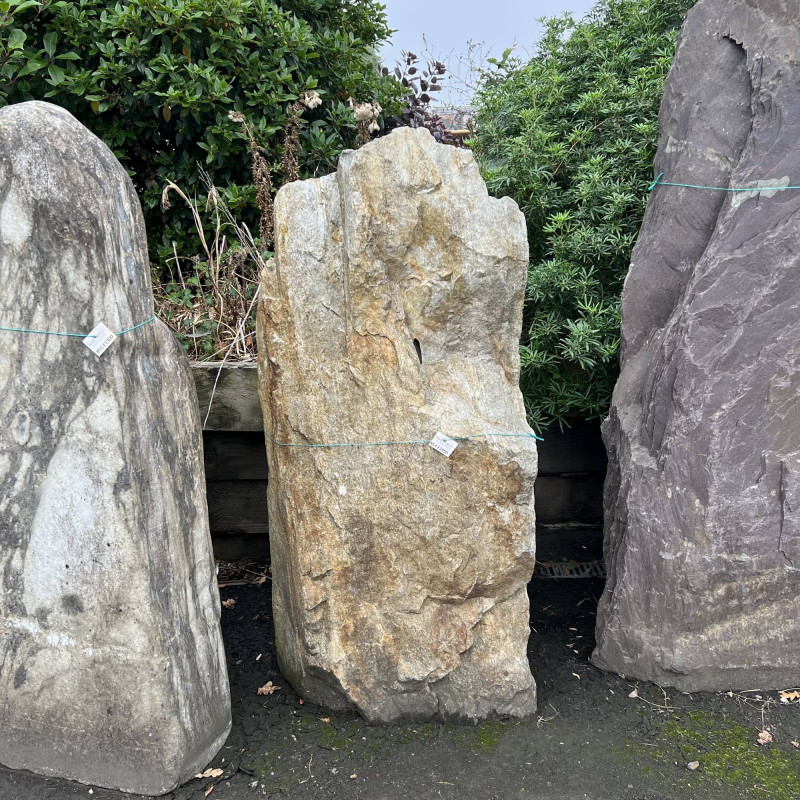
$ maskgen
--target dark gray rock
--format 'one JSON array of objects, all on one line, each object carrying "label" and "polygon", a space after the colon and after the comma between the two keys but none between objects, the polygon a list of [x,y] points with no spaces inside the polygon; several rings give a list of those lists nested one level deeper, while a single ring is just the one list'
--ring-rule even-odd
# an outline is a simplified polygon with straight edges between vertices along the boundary
[{"label": "dark gray rock", "polygon": [[[219,602],[208,530],[199,416],[189,364],[168,329],[158,320],[121,337],[99,358],[78,339],[0,331],[0,761],[7,766],[143,794],[161,794],[191,776],[215,755],[230,730],[230,699],[219,624]],[[0,109],[0,326],[63,332],[88,332],[101,320],[116,332],[151,318],[154,312],[142,215],[132,183],[109,149],[65,111],[38,101]]]},{"label": "dark gray rock", "polygon": [[[607,586],[599,607],[595,665],[686,690],[786,687],[800,679],[800,363],[800,191],[732,193],[661,186],[653,191],[623,292],[622,371],[603,432],[611,461],[605,490]],[[800,38],[796,2],[766,0],[701,0],[687,16],[660,112],[661,135],[655,169],[665,181],[723,187],[800,184]]]}]

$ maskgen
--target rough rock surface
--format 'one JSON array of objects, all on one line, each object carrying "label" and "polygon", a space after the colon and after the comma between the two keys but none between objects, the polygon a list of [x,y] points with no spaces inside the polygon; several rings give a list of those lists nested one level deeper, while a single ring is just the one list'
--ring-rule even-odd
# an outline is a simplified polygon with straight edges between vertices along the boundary
[{"label": "rough rock surface", "polygon": [[333,709],[354,705],[369,721],[439,717],[483,718],[494,714],[527,715],[535,710],[535,686],[525,653],[529,634],[526,586],[534,566],[534,519],[535,441],[528,437],[486,437],[462,441],[449,459],[425,444],[439,430],[452,437],[491,432],[529,433],[518,383],[518,343],[527,257],[526,229],[522,214],[510,199],[490,199],[470,152],[437,144],[426,130],[402,129],[342,156],[336,175],[287,185],[276,196],[276,270],[263,274],[259,318],[260,381],[266,431],[276,442],[301,444],[418,441],[422,444],[329,448],[268,446],[270,530],[274,580],[273,601],[281,669],[300,693]]},{"label": "rough rock surface", "polygon": [[[800,675],[800,375],[800,250],[800,191],[736,193],[658,186],[653,190],[623,293],[623,368],[603,432],[611,460],[605,493],[607,586],[599,607],[595,665],[689,691],[795,686]],[[796,3],[768,0],[701,0],[687,16],[661,108],[661,137],[654,170],[664,181],[718,187],[784,186],[800,184],[800,38]]]},{"label": "rough rock surface", "polygon": [[[205,765],[222,745],[230,728],[230,698],[219,624],[219,606],[206,512],[200,425],[189,364],[166,326],[157,321],[122,336],[99,358],[77,338],[0,332],[0,698],[0,761],[5,765],[143,794],[164,793]],[[132,184],[108,148],[64,110],[37,101],[0,109],[0,322],[1,326],[64,332],[88,332],[101,320],[118,332],[154,315],[142,214]]]}]

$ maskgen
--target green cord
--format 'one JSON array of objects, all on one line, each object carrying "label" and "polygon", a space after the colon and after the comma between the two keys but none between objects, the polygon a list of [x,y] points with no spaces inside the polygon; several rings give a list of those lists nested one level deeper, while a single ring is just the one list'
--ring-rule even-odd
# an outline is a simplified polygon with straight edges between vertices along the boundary
[{"label": "green cord", "polygon": [[[285,443],[278,442],[265,432],[266,438],[276,446],[310,448],[384,446],[410,444],[429,444],[429,440],[413,440],[378,442],[335,443],[325,444]],[[4,327],[0,327],[0,331],[82,338],[88,338],[87,334],[68,333]],[[510,437],[523,437],[532,438],[542,441],[541,437],[531,433],[485,433],[466,436],[448,437],[454,440],[464,440],[489,436]],[[154,321],[154,316],[142,322],[118,332],[117,337],[135,330]]]},{"label": "green cord", "polygon": [[123,330],[117,333],[116,332],[116,336],[120,336],[127,333],[131,332],[150,323],[155,321],[156,317],[152,315],[152,317],[129,328]]},{"label": "green cord", "polygon": [[[320,443],[291,443],[279,442],[274,439],[265,431],[265,436],[272,444],[282,447],[315,448],[364,447],[400,445],[408,445],[429,444],[431,439],[376,442]],[[454,436],[449,438],[458,441],[491,436],[504,437],[520,437],[531,438],[541,441],[545,440],[533,433],[482,433],[465,436]]]},{"label": "green cord", "polygon": [[26,329],[14,328],[0,327],[0,331],[35,334],[67,337],[86,338],[86,334],[65,333],[59,332],[54,332]]},{"label": "green cord", "polygon": [[[89,334],[69,333],[16,328],[4,327],[0,327],[0,331],[23,333],[43,335],[68,337],[77,338],[89,338]],[[114,335],[119,336],[135,330],[154,321],[157,317],[154,316],[136,325],[118,332]]]},{"label": "green cord", "polygon": [[756,192],[771,191],[800,190],[800,186],[756,186],[748,188],[742,188],[740,187],[732,188],[685,184],[681,183],[675,183],[660,181],[664,174],[662,171],[646,191],[650,192],[658,185],[707,190],[729,192]]}]

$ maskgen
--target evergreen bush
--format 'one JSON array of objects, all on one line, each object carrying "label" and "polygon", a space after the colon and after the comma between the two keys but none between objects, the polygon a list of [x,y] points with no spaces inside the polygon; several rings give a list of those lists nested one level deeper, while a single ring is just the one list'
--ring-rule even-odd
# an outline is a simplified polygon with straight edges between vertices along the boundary
[{"label": "evergreen bush", "polygon": [[600,0],[586,19],[577,22],[571,15],[545,20],[546,29],[535,56],[524,64],[506,52],[483,77],[476,99],[477,121],[473,145],[492,194],[514,198],[528,219],[530,262],[522,342],[522,387],[531,422],[538,428],[553,422],[568,423],[570,419],[604,417],[618,372],[619,328],[619,299],[632,248],[643,216],[657,142],[659,105],[682,21],[693,0]]},{"label": "evergreen bush", "polygon": [[256,233],[259,215],[246,134],[229,112],[245,116],[278,186],[281,182],[282,133],[290,121],[293,105],[306,91],[315,90],[324,102],[300,120],[298,156],[300,178],[331,171],[341,150],[355,144],[355,120],[347,99],[377,103],[390,113],[399,112],[405,91],[394,79],[379,72],[376,50],[389,34],[384,6],[375,0],[118,0],[0,0],[0,105],[32,99],[46,100],[63,106],[107,143],[130,173],[143,203],[153,264],[162,265],[173,256],[173,241],[182,257],[197,252],[197,235],[191,213],[184,207],[163,211],[159,203],[167,179],[175,182],[190,196],[204,193],[199,183],[199,167],[205,167],[228,207]]}]

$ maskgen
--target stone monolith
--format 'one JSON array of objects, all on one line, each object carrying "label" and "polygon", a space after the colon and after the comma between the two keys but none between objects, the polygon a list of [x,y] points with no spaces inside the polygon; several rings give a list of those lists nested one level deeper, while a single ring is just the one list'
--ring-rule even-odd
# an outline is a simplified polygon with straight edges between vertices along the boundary
[{"label": "stone monolith", "polygon": [[[610,460],[605,496],[607,586],[599,606],[595,665],[684,690],[764,689],[796,685],[800,676],[800,313],[800,190],[776,191],[777,187],[800,184],[800,39],[796,4],[771,0],[700,0],[686,20],[661,107],[659,148],[654,169],[663,184],[654,186],[622,296],[622,370],[604,432]],[[670,186],[664,183],[753,190],[732,192]]]},{"label": "stone monolith", "polygon": [[[336,175],[290,184],[280,190],[275,202],[276,265],[263,275],[259,315],[260,385],[268,443],[270,532],[274,582],[273,601],[281,670],[302,695],[332,708],[354,707],[369,720],[446,717],[477,719],[497,714],[523,716],[535,710],[535,684],[525,655],[530,625],[526,587],[534,566],[534,485],[537,461],[518,385],[518,348],[527,258],[524,216],[510,199],[490,199],[470,151],[437,144],[426,130],[400,129],[355,151],[343,153]],[[451,437],[490,433],[513,434],[462,439],[449,458],[427,445],[438,430]]]},{"label": "stone monolith", "polygon": [[[0,762],[8,766],[142,794],[162,794],[190,777],[216,754],[230,731],[230,702],[206,509],[200,423],[189,365],[166,325],[153,321],[122,335],[98,358],[79,338],[0,330]],[[0,327],[64,333],[89,333],[101,320],[116,333],[150,319],[154,314],[143,218],[132,183],[110,150],[67,112],[50,104],[32,102],[0,108]]]}]

